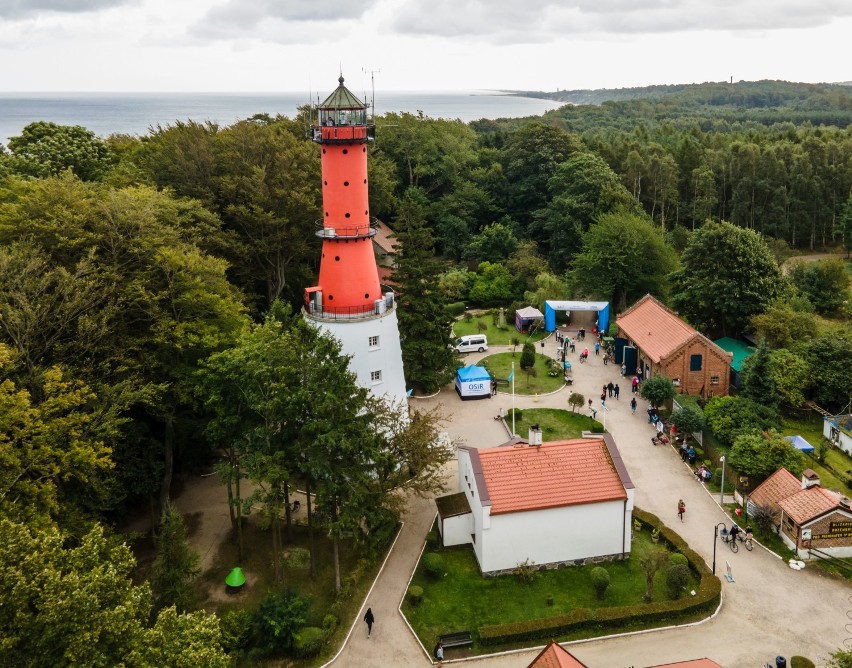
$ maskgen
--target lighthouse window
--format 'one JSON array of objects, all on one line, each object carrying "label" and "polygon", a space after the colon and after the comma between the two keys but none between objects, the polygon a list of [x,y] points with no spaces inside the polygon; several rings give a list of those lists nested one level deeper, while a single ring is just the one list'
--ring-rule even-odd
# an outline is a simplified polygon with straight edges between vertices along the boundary
[{"label": "lighthouse window", "polygon": [[368,299],[369,297],[369,293],[365,293],[364,296],[365,299]]},{"label": "lighthouse window", "polygon": [[335,256],[335,261],[340,261],[340,256]]},{"label": "lighthouse window", "polygon": [[342,152],[344,155],[348,154],[348,149],[343,149]]},{"label": "lighthouse window", "polygon": [[370,336],[368,341],[368,345],[371,347],[378,347],[379,343],[379,336]]},{"label": "lighthouse window", "polygon": [[366,152],[366,148],[362,148],[362,151],[365,152]]},{"label": "lighthouse window", "polygon": [[333,300],[333,295],[329,295],[328,297],[329,301]]},{"label": "lighthouse window", "polygon": [[345,216],[345,218],[350,218],[350,213],[346,213]]},{"label": "lighthouse window", "polygon": [[344,181],[344,186],[348,187],[349,186],[349,182],[348,181]]},{"label": "lighthouse window", "polygon": [[365,178],[363,181],[364,185],[365,184],[367,183],[367,179]]},{"label": "lighthouse window", "polygon": [[375,383],[377,382],[381,382],[382,377],[382,373],[381,370],[373,370],[375,371],[371,371],[371,381]]}]

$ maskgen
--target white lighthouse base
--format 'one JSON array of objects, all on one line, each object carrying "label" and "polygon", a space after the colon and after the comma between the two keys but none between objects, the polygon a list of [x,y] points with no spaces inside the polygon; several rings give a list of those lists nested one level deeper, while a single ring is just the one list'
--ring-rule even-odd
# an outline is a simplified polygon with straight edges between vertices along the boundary
[{"label": "white lighthouse base", "polygon": [[376,397],[386,397],[397,405],[406,405],[407,397],[402,358],[400,338],[396,311],[393,307],[377,315],[368,315],[362,318],[352,319],[334,319],[303,312],[304,317],[321,329],[333,335],[341,344],[343,354],[351,356],[349,367],[356,375],[358,384],[367,389]]}]

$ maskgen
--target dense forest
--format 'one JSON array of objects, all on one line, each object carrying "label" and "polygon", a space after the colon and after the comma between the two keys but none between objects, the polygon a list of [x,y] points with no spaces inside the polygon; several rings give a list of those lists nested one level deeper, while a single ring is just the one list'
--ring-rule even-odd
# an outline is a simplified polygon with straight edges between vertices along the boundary
[{"label": "dense forest", "polygon": [[[33,122],[0,153],[0,506],[6,519],[0,530],[10,546],[0,572],[9,573],[27,552],[42,551],[61,581],[68,569],[110,559],[124,585],[105,605],[137,600],[124,640],[114,639],[112,657],[139,656],[134,665],[155,665],[164,658],[146,655],[149,638],[171,625],[208,639],[211,666],[222,658],[204,616],[178,616],[163,603],[162,592],[133,588],[131,558],[98,529],[142,505],[155,518],[168,511],[173,475],[224,459],[230,494],[245,476],[266,492],[252,500],[274,519],[288,506],[290,480],[314,487],[324,528],[333,538],[364,528],[374,537],[394,524],[400,510],[392,492],[402,483],[428,493],[437,484],[432,474],[443,461],[428,450],[436,418],[427,415],[396,441],[368,436],[394,421],[387,408],[370,404],[340,363],[339,347],[307,328],[298,316],[304,287],[312,284],[321,250],[314,229],[322,208],[319,148],[308,140],[309,110],[292,119],[259,115],[225,127],[187,119],[153,129],[144,137],[98,137],[84,128]],[[408,384],[417,391],[440,388],[455,368],[447,349],[450,316],[470,305],[537,304],[548,298],[604,298],[619,310],[649,291],[668,303],[709,336],[755,336],[771,347],[779,389],[789,406],[811,399],[838,411],[851,395],[850,265],[841,258],[852,249],[852,95],[846,87],[760,82],[676,87],[594,106],[566,106],[538,118],[462,123],[403,113],[380,116],[369,158],[371,214],[389,223],[401,243],[395,280]],[[19,610],[0,609],[4,629],[17,617],[20,631],[6,652],[55,652],[25,605]],[[837,251],[829,260],[781,268],[781,263],[800,251]],[[313,420],[316,394],[325,395],[333,423]],[[73,601],[62,600],[55,611],[74,634]],[[280,549],[284,528],[272,522],[273,549]],[[85,648],[62,649],[68,666]],[[240,526],[239,503],[230,504],[235,527]],[[398,478],[402,470],[419,472],[409,481]],[[164,612],[151,623],[152,606]],[[70,535],[73,552],[61,549]]]}]

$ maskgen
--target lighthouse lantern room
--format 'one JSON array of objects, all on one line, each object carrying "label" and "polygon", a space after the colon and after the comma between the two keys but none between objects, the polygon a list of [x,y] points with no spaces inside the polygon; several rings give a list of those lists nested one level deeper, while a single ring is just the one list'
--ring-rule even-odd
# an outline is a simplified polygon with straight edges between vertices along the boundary
[{"label": "lighthouse lantern room", "polygon": [[351,356],[350,367],[357,377],[358,383],[378,396],[386,396],[395,401],[405,401],[406,395],[394,292],[380,285],[372,241],[379,222],[369,216],[367,146],[374,136],[374,128],[367,116],[368,106],[347,89],[341,75],[338,88],[316,108],[316,124],[311,127],[311,139],[321,146],[323,218],[317,223],[316,235],[323,240],[318,284],[305,290],[304,316],[341,341],[343,353]]}]

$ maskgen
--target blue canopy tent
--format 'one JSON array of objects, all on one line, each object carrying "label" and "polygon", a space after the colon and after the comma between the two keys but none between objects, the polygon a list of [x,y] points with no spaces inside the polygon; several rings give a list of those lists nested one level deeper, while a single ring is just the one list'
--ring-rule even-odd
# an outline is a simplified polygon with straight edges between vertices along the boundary
[{"label": "blue canopy tent", "polygon": [[556,329],[556,311],[597,311],[598,315],[598,331],[608,331],[610,303],[604,302],[563,301],[545,301],[545,329],[551,332]]},{"label": "blue canopy tent", "polygon": [[487,370],[483,367],[472,365],[457,369],[455,388],[462,400],[473,399],[487,398],[491,396],[491,377]]},{"label": "blue canopy tent", "polygon": [[793,446],[797,449],[801,451],[810,453],[814,452],[815,448],[806,440],[802,436],[798,435],[788,436],[785,438],[790,441]]}]

